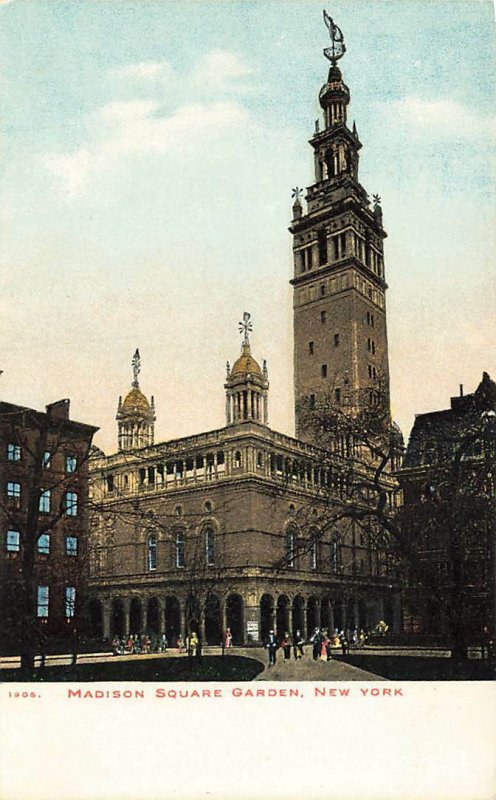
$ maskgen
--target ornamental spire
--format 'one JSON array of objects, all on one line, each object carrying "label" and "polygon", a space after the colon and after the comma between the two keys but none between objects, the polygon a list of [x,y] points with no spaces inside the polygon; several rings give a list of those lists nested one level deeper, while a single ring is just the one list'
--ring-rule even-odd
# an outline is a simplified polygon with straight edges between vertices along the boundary
[{"label": "ornamental spire", "polygon": [[138,376],[141,370],[141,361],[140,356],[139,349],[137,348],[132,359],[133,380],[132,385],[135,388],[139,388],[139,383]]},{"label": "ornamental spire", "polygon": [[249,346],[249,334],[253,329],[251,319],[251,314],[248,312],[244,312],[243,317],[243,321],[239,323],[239,332],[244,334],[242,344],[244,346]]}]

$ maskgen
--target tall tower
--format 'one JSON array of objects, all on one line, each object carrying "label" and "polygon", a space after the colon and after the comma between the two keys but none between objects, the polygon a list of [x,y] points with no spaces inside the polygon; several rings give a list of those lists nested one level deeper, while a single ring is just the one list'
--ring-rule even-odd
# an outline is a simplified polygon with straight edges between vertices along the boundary
[{"label": "tall tower", "polygon": [[226,425],[249,421],[268,425],[268,370],[264,359],[262,369],[252,356],[249,339],[249,333],[252,329],[249,312],[245,312],[239,326],[243,336],[241,354],[231,368],[228,361],[225,387],[226,393]]},{"label": "tall tower", "polygon": [[132,358],[133,378],[131,389],[123,400],[120,396],[116,418],[118,425],[118,451],[131,450],[146,447],[154,443],[155,408],[153,395],[150,402],[142,392],[139,385],[138,375],[141,369],[141,361],[138,348]]},{"label": "tall tower", "polygon": [[294,288],[294,379],[297,435],[303,435],[303,409],[323,401],[339,404],[353,413],[362,403],[373,402],[379,391],[388,398],[389,380],[383,250],[384,230],[379,196],[374,195],[372,209],[367,193],[358,181],[359,152],[361,145],[354,122],[350,130],[347,121],[350,93],[336,61],[346,52],[342,32],[324,11],[324,19],[329,31],[332,46],[323,51],[331,63],[327,81],[320,91],[319,99],[323,112],[323,130],[317,120],[310,144],[314,151],[315,183],[307,188],[305,213],[300,197],[301,189],[294,189],[293,220],[289,231],[293,234],[294,276],[291,282]]}]

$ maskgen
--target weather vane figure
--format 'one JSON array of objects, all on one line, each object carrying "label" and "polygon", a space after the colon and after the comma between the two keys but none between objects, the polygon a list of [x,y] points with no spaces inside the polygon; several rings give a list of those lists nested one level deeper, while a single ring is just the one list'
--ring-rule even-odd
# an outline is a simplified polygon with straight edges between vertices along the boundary
[{"label": "weather vane figure", "polygon": [[141,368],[141,361],[140,356],[139,349],[137,348],[132,359],[133,378],[132,387],[139,388],[138,376],[140,372]]},{"label": "weather vane figure", "polygon": [[243,317],[243,321],[239,323],[239,332],[244,334],[243,341],[243,345],[249,345],[249,333],[253,331],[251,319],[251,314],[247,312],[244,312]]},{"label": "weather vane figure", "polygon": [[299,202],[303,194],[303,189],[302,189],[297,186],[292,191],[292,199],[293,199],[297,202]]},{"label": "weather vane figure", "polygon": [[340,28],[336,25],[331,17],[323,9],[323,16],[325,24],[328,29],[331,42],[331,47],[325,48],[323,52],[327,59],[331,61],[333,67],[339,59],[343,56],[346,51],[346,47],[344,43],[344,37]]}]

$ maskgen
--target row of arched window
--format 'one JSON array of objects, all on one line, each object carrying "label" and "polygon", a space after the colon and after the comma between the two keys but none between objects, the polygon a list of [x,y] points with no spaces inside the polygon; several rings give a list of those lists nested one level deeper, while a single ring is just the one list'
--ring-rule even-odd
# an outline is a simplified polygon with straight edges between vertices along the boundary
[{"label": "row of arched window", "polygon": [[[213,528],[209,526],[202,531],[205,562],[206,566],[215,566],[215,532]],[[156,533],[150,533],[147,538],[147,571],[155,571],[158,567],[158,554],[157,550],[158,538]],[[186,567],[185,538],[184,530],[178,530],[175,535],[174,543],[175,549],[175,565],[178,569]]]},{"label": "row of arched window", "polygon": [[[318,531],[314,531],[307,542],[301,542],[297,543],[297,534],[294,528],[288,528],[285,533],[284,542],[285,560],[287,568],[295,568],[298,555],[300,563],[299,566],[304,567],[301,563],[301,556],[306,556],[307,560],[308,569],[315,570],[322,566],[324,568],[329,567],[332,572],[339,572],[341,565],[341,547],[339,538],[336,536],[329,542],[321,542],[319,547]],[[328,551],[328,563],[319,564],[319,554],[323,555],[325,547]]]}]

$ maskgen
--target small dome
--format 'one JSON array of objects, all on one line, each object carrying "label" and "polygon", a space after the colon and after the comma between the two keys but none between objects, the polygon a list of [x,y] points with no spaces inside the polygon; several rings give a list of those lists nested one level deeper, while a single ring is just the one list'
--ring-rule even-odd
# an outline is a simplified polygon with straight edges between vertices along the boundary
[{"label": "small dome", "polygon": [[150,405],[148,400],[138,387],[133,387],[129,392],[125,398],[122,405],[122,410],[150,410]]},{"label": "small dome", "polygon": [[251,356],[250,347],[248,344],[243,344],[242,349],[242,353],[241,355],[234,364],[231,371],[231,376],[251,374],[262,377],[262,371],[256,360]]}]

